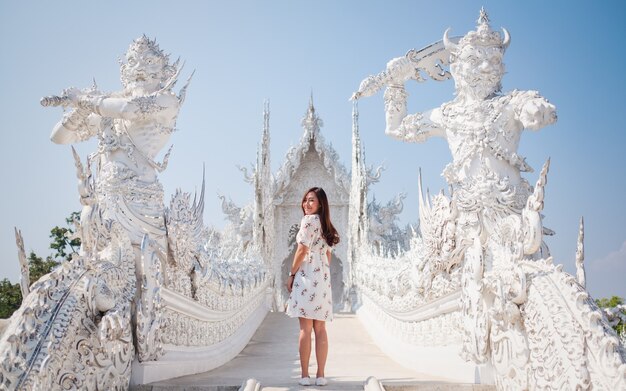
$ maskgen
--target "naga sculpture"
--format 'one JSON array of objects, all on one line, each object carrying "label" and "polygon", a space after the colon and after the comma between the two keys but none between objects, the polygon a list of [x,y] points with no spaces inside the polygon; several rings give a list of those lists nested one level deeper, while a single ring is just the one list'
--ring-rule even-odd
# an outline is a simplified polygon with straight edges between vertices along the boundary
[{"label": "naga sculpture", "polygon": [[[486,12],[481,10],[476,31],[471,31],[461,38],[450,38],[447,30],[442,41],[388,62],[385,71],[364,80],[352,99],[370,96],[383,88],[386,119],[385,134],[404,142],[424,142],[432,137],[443,137],[448,143],[453,159],[442,173],[453,191],[450,199],[441,193],[426,208],[420,197],[422,234],[438,243],[424,243],[436,250],[430,256],[412,260],[419,289],[429,291],[431,281],[440,274],[460,272],[461,301],[462,357],[477,363],[492,363],[498,388],[509,390],[540,389],[626,389],[626,358],[615,334],[584,288],[584,278],[576,279],[553,264],[541,237],[550,230],[543,227],[541,217],[549,160],[544,166],[534,188],[520,174],[533,171],[517,151],[523,129],[537,130],[557,122],[556,108],[536,91],[501,92],[501,81],[504,74],[503,56],[511,41],[509,33],[503,28],[503,36],[491,30]],[[405,83],[410,80],[425,81],[424,73],[434,80],[453,78],[456,89],[455,99],[425,113],[407,114]]]},{"label": "naga sculpture", "polygon": [[46,97],[41,100],[42,106],[62,106],[71,108],[53,130],[51,140],[59,144],[69,144],[97,137],[98,149],[89,156],[85,167],[74,150],[82,208],[78,234],[82,243],[79,255],[33,285],[0,340],[0,389],[126,389],[129,384],[132,362],[136,355],[139,361],[156,360],[161,354],[162,303],[160,293],[168,250],[163,189],[156,176],[166,168],[169,150],[162,163],[155,161],[156,156],[166,145],[174,129],[178,113],[185,96],[186,85],[177,96],[172,90],[181,69],[176,62],[172,64],[154,40],[143,36],[132,42],[120,67],[123,91],[103,94],[94,87],[86,90],[66,89],[61,96]]}]

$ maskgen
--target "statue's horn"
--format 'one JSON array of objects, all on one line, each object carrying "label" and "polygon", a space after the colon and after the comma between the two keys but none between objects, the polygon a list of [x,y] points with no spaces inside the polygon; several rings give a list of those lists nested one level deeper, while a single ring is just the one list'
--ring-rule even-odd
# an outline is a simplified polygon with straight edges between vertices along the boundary
[{"label": "statue's horn", "polygon": [[503,50],[506,51],[510,43],[511,38],[509,32],[504,28],[502,28],[504,36],[503,42],[502,45]]},{"label": "statue's horn", "polygon": [[445,48],[451,51],[453,51],[457,48],[457,44],[453,43],[449,38],[448,33],[449,35],[450,28],[448,28],[444,33],[443,40]]}]

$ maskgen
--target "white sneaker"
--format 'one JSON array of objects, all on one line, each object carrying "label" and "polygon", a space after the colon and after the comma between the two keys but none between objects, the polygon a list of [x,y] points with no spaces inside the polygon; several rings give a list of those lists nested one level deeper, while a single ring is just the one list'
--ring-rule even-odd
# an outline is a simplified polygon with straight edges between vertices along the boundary
[{"label": "white sneaker", "polygon": [[328,383],[327,379],[324,377],[320,377],[316,378],[315,384],[318,386],[326,386]]},{"label": "white sneaker", "polygon": [[304,378],[301,378],[298,383],[302,386],[310,386],[311,384],[310,378],[308,377]]}]

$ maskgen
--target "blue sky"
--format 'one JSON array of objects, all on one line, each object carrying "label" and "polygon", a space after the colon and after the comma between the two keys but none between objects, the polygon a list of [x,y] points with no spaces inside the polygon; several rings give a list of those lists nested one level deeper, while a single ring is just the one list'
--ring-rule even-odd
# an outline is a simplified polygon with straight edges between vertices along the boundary
[{"label": "blue sky", "polygon": [[[94,77],[103,91],[120,90],[118,60],[133,39],[143,34],[156,38],[162,49],[187,62],[182,78],[196,71],[171,141],[175,144],[168,169],[161,176],[167,203],[177,187],[190,192],[200,187],[203,162],[207,168],[206,224],[221,228],[225,223],[216,194],[223,193],[240,205],[250,202],[253,194],[235,165],[249,166],[254,160],[262,126],[263,99],[271,99],[271,161],[275,172],[290,145],[296,145],[302,132],[300,122],[312,91],[316,108],[324,123],[322,134],[332,144],[349,170],[351,115],[350,97],[364,77],[382,70],[388,60],[439,40],[448,26],[456,36],[474,29],[480,6],[486,6],[493,28],[506,27],[513,38],[505,57],[504,90],[535,89],[557,106],[559,122],[539,132],[525,132],[519,151],[536,171],[525,176],[533,185],[544,161],[551,156],[543,223],[558,233],[547,240],[556,262],[573,272],[579,218],[584,215],[588,289],[594,297],[626,294],[626,177],[622,171],[626,165],[626,110],[625,3],[621,1],[582,2],[568,1],[299,1],[280,1],[176,2],[155,1],[59,2],[7,1],[0,3],[0,86],[0,107],[4,127],[0,146],[2,197],[0,204],[0,278],[19,279],[13,227],[21,228],[27,249],[47,256],[50,228],[64,223],[64,218],[80,208],[70,147],[52,144],[48,135],[62,114],[60,109],[40,107],[40,97],[60,93],[64,87],[89,87]],[[385,137],[382,93],[360,101],[360,127],[367,163],[387,167],[380,182],[370,189],[384,203],[400,192],[408,193],[401,222],[417,222],[417,170],[421,167],[425,186],[434,192],[447,187],[440,174],[451,157],[444,140],[431,140],[425,144],[404,144]],[[409,112],[431,109],[453,98],[453,84],[430,82],[409,85]],[[76,146],[83,157],[95,147],[91,142]]]}]

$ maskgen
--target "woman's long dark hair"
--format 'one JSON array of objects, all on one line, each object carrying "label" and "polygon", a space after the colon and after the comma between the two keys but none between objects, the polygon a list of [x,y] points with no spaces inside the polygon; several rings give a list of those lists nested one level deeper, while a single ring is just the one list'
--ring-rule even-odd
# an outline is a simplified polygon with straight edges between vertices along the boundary
[{"label": "woman's long dark hair", "polygon": [[331,221],[328,200],[325,191],[320,187],[312,187],[305,192],[301,204],[304,215],[305,213],[303,205],[307,195],[311,192],[315,193],[320,204],[319,208],[316,214],[320,217],[320,219],[322,230],[322,236],[330,247],[339,243],[340,239],[337,231]]}]

